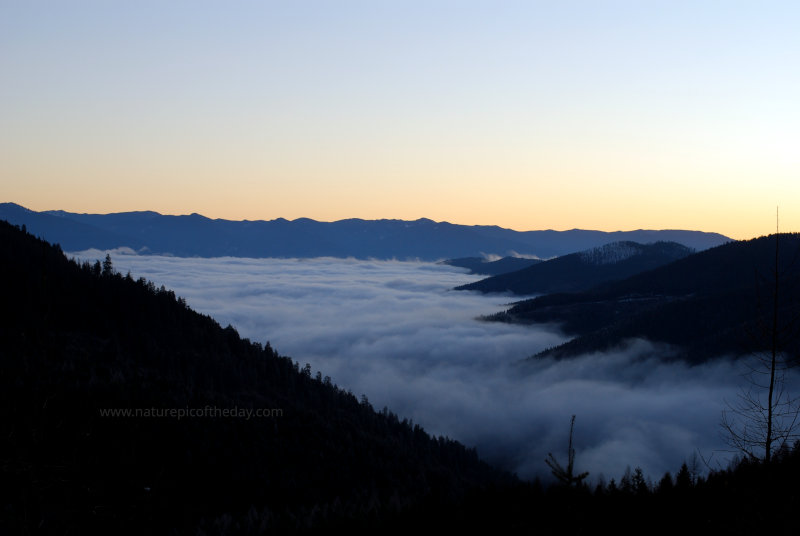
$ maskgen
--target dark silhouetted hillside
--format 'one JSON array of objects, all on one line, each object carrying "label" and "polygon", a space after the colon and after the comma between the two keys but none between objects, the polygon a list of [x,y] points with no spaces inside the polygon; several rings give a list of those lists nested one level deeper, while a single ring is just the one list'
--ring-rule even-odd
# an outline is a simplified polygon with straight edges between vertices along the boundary
[{"label": "dark silhouetted hillside", "polygon": [[[407,534],[412,531],[487,533],[583,534],[593,532],[672,534],[696,529],[719,534],[797,533],[799,448],[778,452],[769,466],[751,459],[700,477],[685,466],[653,483],[639,469],[595,486],[543,486],[538,482],[523,483],[478,461],[476,453],[453,441],[429,436],[419,427],[386,410],[380,411],[274,350],[241,338],[232,327],[222,328],[211,318],[194,312],[169,290],[113,272],[113,262],[77,265],[55,247],[0,220],[0,283],[3,295],[0,323],[0,534],[243,534],[324,533]],[[664,275],[661,290],[686,290],[686,286]],[[176,417],[157,413],[182,410],[209,413]],[[245,418],[241,414],[252,409],[270,412]]]},{"label": "dark silhouetted hillside", "polygon": [[[512,478],[480,462],[475,452],[449,439],[431,437],[418,426],[372,406],[274,350],[241,338],[232,327],[222,328],[211,318],[192,311],[169,290],[113,272],[113,266],[68,261],[60,249],[0,221],[0,282],[3,296],[0,335],[0,451],[1,489],[0,533],[141,533],[177,531],[181,533],[219,532],[219,523],[240,527],[241,532],[292,531],[300,528],[377,523],[428,504],[448,504],[481,487],[513,482]],[[152,416],[156,411],[216,412],[191,416]],[[218,412],[269,411],[268,416],[225,416]],[[138,416],[108,415],[108,411],[139,411]]]},{"label": "dark silhouetted hillside", "polygon": [[585,290],[604,282],[623,279],[632,275],[658,267],[691,254],[693,250],[675,242],[659,242],[644,245],[633,242],[616,242],[596,248],[555,258],[515,271],[498,275],[476,282],[456,287],[456,290],[475,290],[485,293],[539,294]]},{"label": "dark silhouetted hillside", "polygon": [[[725,354],[738,355],[763,349],[768,342],[758,336],[760,327],[772,312],[770,279],[774,270],[776,235],[744,241],[733,242],[707,250],[623,280],[604,284],[584,292],[551,294],[519,302],[505,312],[488,317],[492,320],[523,323],[542,322],[557,322],[567,333],[576,335],[575,339],[541,354],[565,357],[605,350],[618,346],[627,339],[641,338],[673,345],[677,348],[677,356],[697,363]],[[780,317],[789,321],[800,316],[800,234],[781,234],[779,268],[782,283],[779,304]],[[797,352],[798,337],[787,337],[785,350]]]}]

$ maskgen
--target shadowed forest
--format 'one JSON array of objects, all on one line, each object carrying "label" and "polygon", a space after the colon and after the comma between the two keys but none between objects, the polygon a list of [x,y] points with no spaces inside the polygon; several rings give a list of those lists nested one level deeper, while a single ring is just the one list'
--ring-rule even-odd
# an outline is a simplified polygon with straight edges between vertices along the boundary
[{"label": "shadowed forest", "polygon": [[[117,272],[110,257],[103,263],[80,263],[67,259],[60,247],[34,237],[25,230],[0,221],[0,267],[3,289],[0,359],[0,471],[0,531],[16,534],[130,533],[197,534],[299,533],[344,528],[353,531],[405,532],[422,526],[438,530],[473,530],[549,534],[579,534],[610,529],[616,533],[672,533],[685,530],[740,534],[798,531],[800,447],[778,449],[768,464],[757,458],[741,458],[726,468],[708,468],[695,458],[665,475],[645,475],[638,467],[595,484],[580,475],[580,459],[574,460],[569,423],[564,422],[564,451],[552,453],[555,484],[521,480],[480,460],[474,450],[448,438],[431,436],[418,425],[333,384],[329,378],[265,345],[242,338],[233,328],[192,310],[173,291]],[[124,410],[184,409],[271,410],[267,417],[124,415]],[[580,435],[580,414],[573,433]]]}]

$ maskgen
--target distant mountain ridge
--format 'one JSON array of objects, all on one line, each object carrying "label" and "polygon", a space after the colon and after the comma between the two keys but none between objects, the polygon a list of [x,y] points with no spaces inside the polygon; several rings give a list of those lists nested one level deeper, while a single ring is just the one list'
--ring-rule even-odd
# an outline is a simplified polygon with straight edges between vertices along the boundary
[{"label": "distant mountain ridge", "polygon": [[601,283],[622,279],[657,267],[690,255],[694,250],[675,242],[657,242],[653,244],[641,244],[629,241],[608,244],[587,250],[555,258],[515,271],[498,275],[472,283],[456,287],[456,290],[475,290],[485,293],[499,293],[508,292],[519,295],[561,292],[573,292],[588,289]]},{"label": "distant mountain ridge", "polygon": [[501,256],[517,254],[548,258],[623,240],[645,243],[662,240],[678,242],[699,251],[729,241],[728,237],[715,233],[678,230],[647,230],[608,232],[583,230],[557,231],[516,231],[495,226],[467,226],[421,219],[415,221],[346,219],[334,222],[321,222],[305,218],[289,221],[281,218],[268,221],[236,221],[208,218],[198,214],[171,216],[150,211],[103,214],[78,214],[59,210],[36,212],[12,203],[2,203],[0,207],[0,218],[16,225],[25,225],[29,231],[70,251],[127,247],[143,253],[206,257],[231,256],[262,258],[267,257],[342,257],[437,261],[442,259],[496,254]]}]

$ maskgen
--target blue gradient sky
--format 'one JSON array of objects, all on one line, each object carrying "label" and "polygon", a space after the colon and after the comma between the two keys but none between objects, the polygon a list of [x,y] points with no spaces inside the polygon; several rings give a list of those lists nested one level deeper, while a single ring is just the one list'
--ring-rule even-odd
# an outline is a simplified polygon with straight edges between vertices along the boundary
[{"label": "blue gradient sky", "polygon": [[774,231],[776,205],[781,207],[781,230],[800,229],[800,2],[671,1],[589,2],[347,2],[100,2],[0,2],[0,170],[3,198],[39,210],[61,208],[84,213],[150,209],[172,214],[196,212],[229,219],[431,218],[465,224],[496,224],[521,230],[585,228],[611,230],[646,228],[692,228],[746,238]]}]

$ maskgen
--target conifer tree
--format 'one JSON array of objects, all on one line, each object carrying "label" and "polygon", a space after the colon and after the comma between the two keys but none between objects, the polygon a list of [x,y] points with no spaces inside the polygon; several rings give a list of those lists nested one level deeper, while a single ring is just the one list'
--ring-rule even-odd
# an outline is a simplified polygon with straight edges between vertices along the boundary
[{"label": "conifer tree", "polygon": [[107,254],[102,264],[102,276],[109,276],[113,275],[113,264],[111,259],[110,254]]}]

